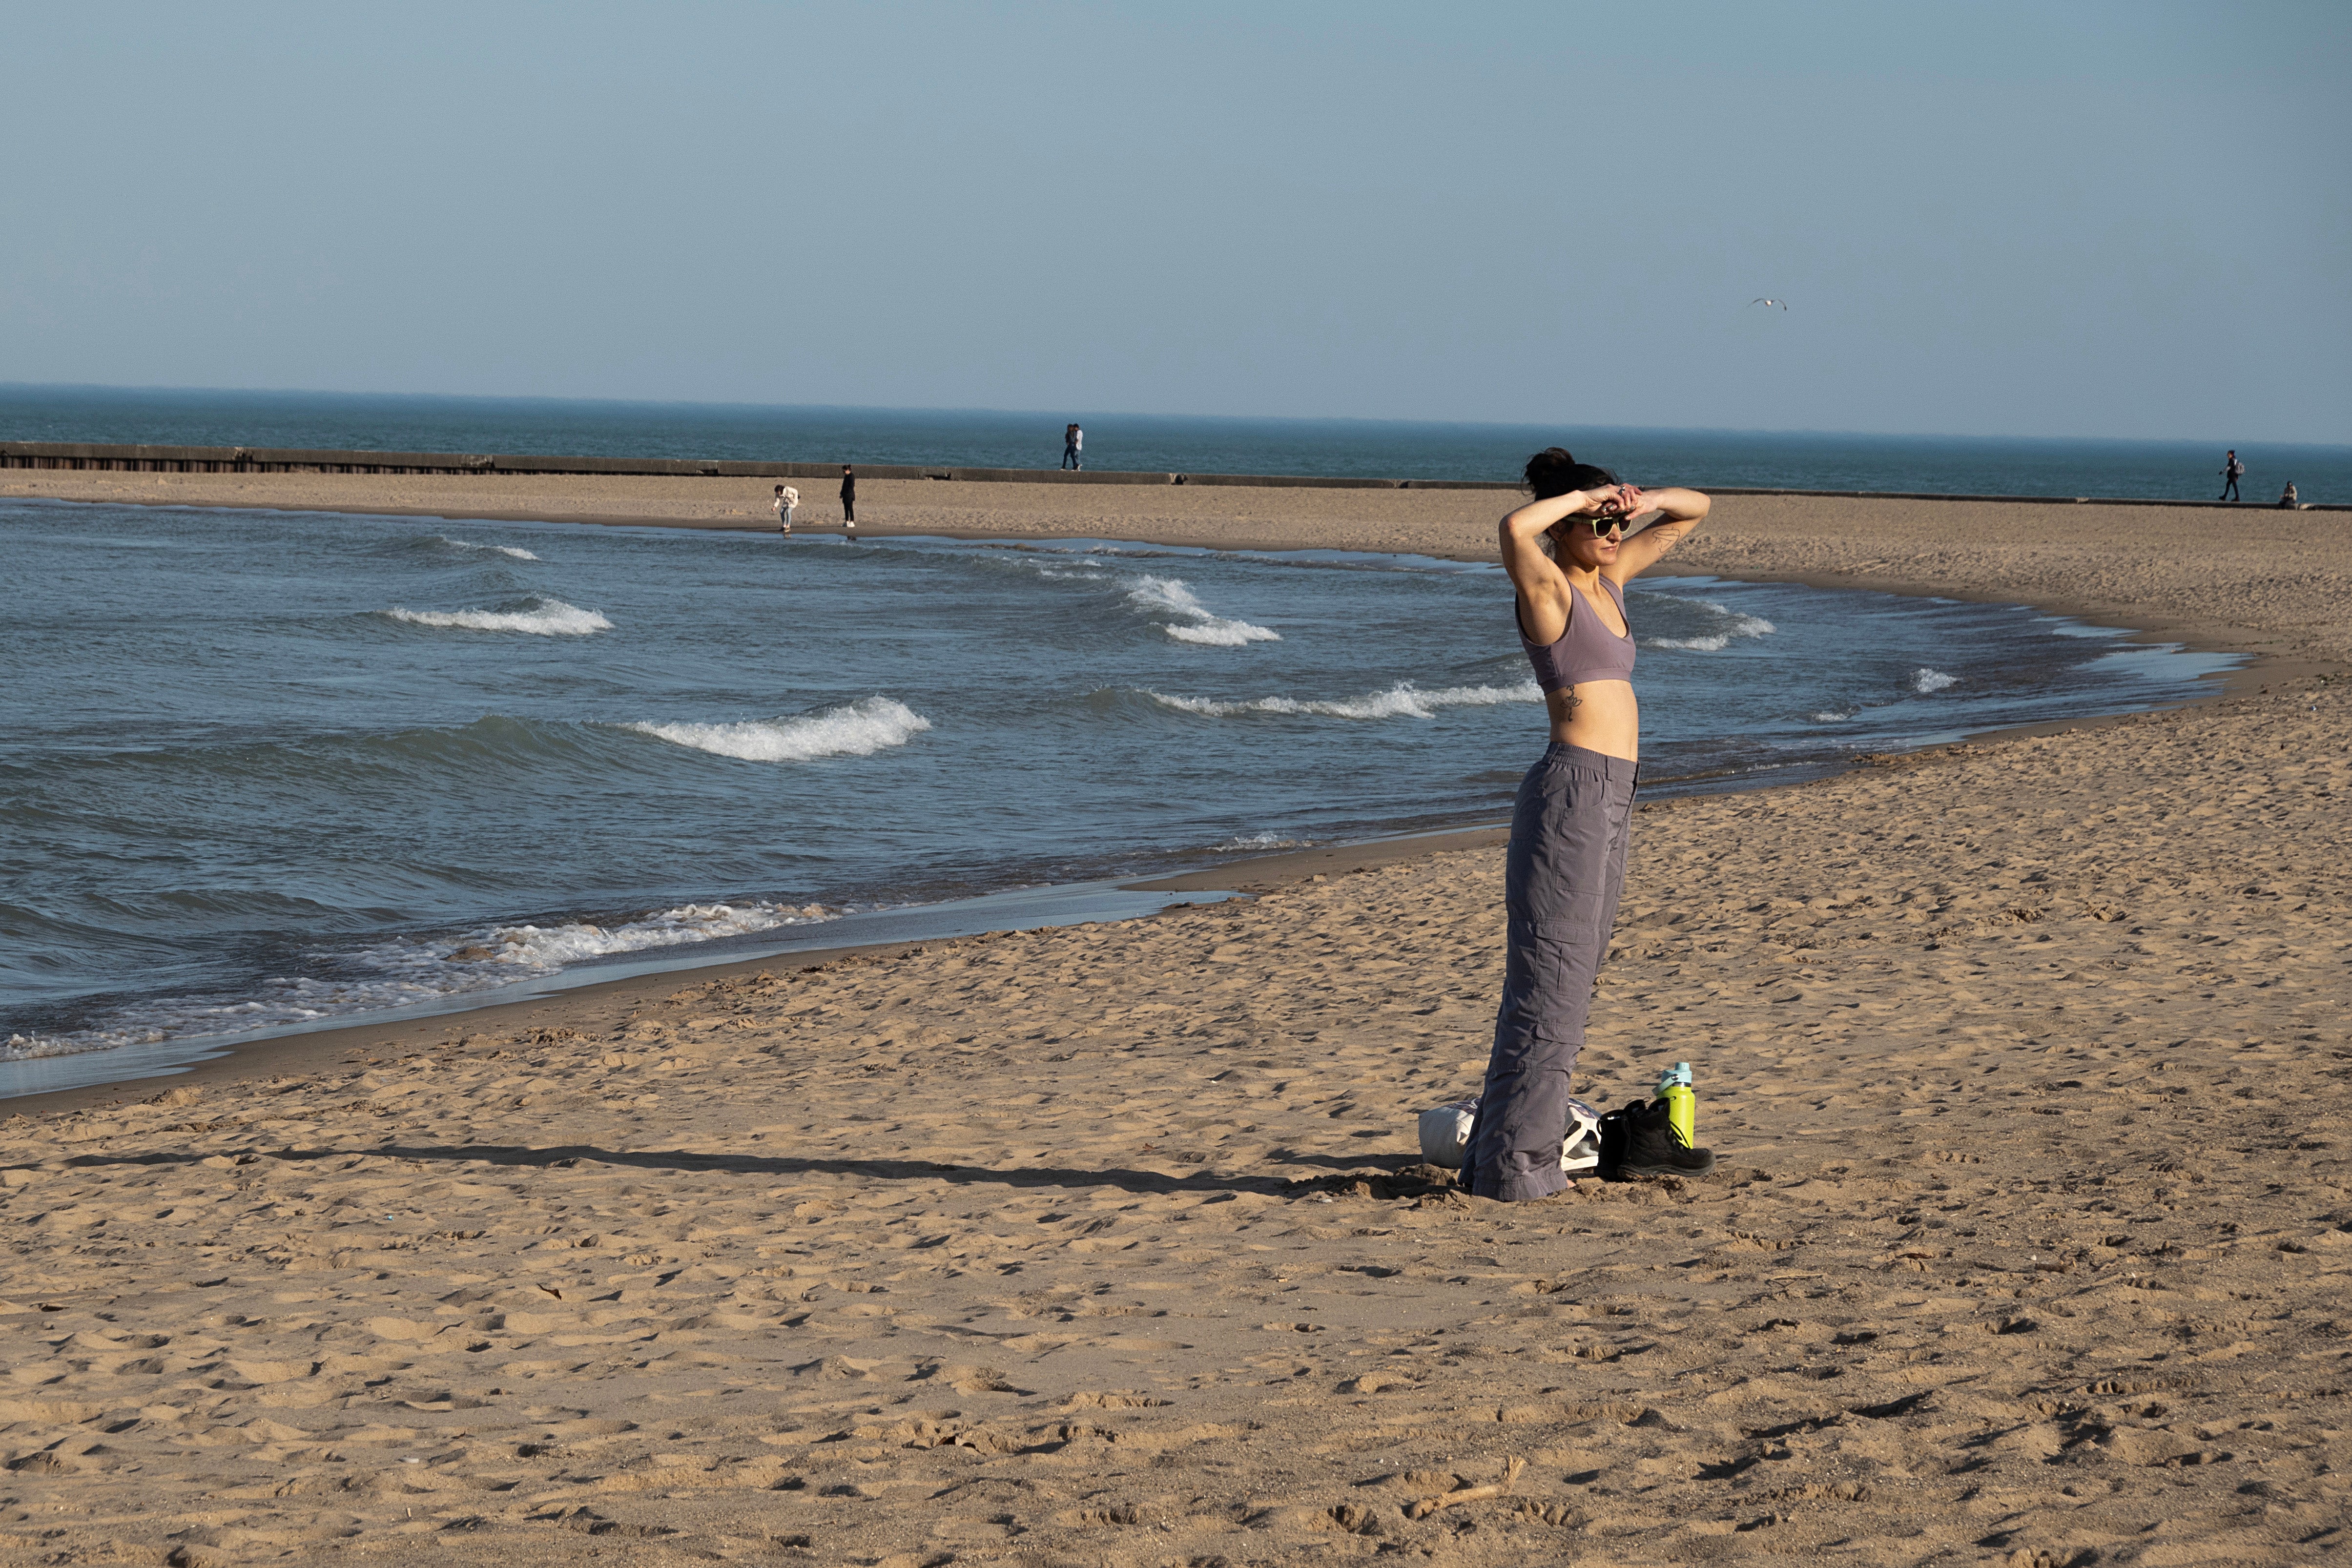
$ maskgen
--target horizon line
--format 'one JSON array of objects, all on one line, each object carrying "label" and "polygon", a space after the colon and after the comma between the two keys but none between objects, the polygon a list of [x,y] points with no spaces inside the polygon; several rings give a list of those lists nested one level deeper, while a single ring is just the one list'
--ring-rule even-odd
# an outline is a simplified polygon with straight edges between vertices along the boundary
[{"label": "horizon line", "polygon": [[[1454,420],[1422,417],[1329,415],[1208,414],[1111,410],[1084,415],[1079,420],[1110,419],[1382,426],[1471,429],[1861,438],[1885,440],[1998,441],[2052,445],[2085,442],[2149,446],[2233,445],[2352,451],[2352,443],[2301,441],[2233,442],[2209,437],[2132,437],[1916,431],[1871,431],[1811,427],[1609,425],[1568,421]],[[487,404],[541,404],[567,405],[880,415],[978,415],[1067,421],[1067,411],[953,405],[835,404],[779,404],[668,398],[590,397],[528,394],[383,392],[294,387],[222,387],[0,381],[0,392],[66,392],[140,395],[303,397]]]}]

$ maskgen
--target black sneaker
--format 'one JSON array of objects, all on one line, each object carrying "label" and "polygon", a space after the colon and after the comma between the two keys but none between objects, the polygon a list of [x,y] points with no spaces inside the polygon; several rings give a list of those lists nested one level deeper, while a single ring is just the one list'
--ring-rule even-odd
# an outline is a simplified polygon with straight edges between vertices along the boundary
[{"label": "black sneaker", "polygon": [[1616,1180],[1633,1176],[1703,1175],[1712,1173],[1716,1161],[1711,1150],[1689,1146],[1672,1124],[1668,1104],[1661,1100],[1645,1102],[1638,1100],[1602,1120],[1601,1175]]}]

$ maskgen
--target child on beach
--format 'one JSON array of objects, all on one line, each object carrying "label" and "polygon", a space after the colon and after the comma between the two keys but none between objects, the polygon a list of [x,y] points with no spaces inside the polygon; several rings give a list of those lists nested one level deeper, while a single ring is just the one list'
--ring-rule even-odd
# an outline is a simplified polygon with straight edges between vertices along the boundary
[{"label": "child on beach", "polygon": [[[1513,584],[1519,637],[1548,700],[1551,743],[1518,787],[1506,861],[1507,965],[1492,1052],[1464,1155],[1463,1180],[1473,1194],[1514,1202],[1547,1197],[1570,1184],[1560,1167],[1571,1071],[1581,1047],[1595,976],[1607,949],[1622,884],[1638,767],[1639,715],[1631,679],[1635,655],[1623,584],[1659,560],[1709,513],[1709,498],[1685,488],[1644,491],[1554,447],[1529,458],[1524,475],[1536,498],[1500,521],[1501,555]],[[1627,1174],[1704,1173],[1714,1165],[1712,1153],[1679,1142],[1660,1102],[1634,1119],[1622,1168]],[[1663,518],[1628,538],[1627,520],[1654,511]]]},{"label": "child on beach", "polygon": [[799,500],[797,489],[781,484],[775,487],[775,496],[772,506],[780,521],[780,532],[787,537],[792,533],[793,512]]}]

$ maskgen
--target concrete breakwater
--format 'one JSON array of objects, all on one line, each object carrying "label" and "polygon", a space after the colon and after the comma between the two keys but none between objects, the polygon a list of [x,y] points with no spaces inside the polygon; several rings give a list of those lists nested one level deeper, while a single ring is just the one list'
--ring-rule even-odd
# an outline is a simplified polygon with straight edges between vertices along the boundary
[{"label": "concrete breakwater", "polygon": [[[394,475],[639,476],[731,479],[820,479],[839,475],[841,462],[726,460],[0,441],[0,468],[187,473],[334,473]],[[1517,482],[1385,478],[988,468],[860,463],[860,476],[878,479],[1140,486],[1175,485],[1333,489],[1517,490]],[[1712,494],[1856,497],[1867,499],[2263,509],[2259,503],[2089,497],[1762,489],[1707,486]],[[2352,510],[2352,505],[2306,504],[2300,510]]]},{"label": "concrete breakwater", "polygon": [[[841,461],[761,461],[128,445],[0,441],[0,468],[89,471],[630,476],[810,479],[838,476]],[[1301,476],[1266,476],[1094,470],[1090,471],[859,463],[860,477],[883,479],[1120,485],[1203,485],[1339,489],[1515,489],[1505,482]]]}]

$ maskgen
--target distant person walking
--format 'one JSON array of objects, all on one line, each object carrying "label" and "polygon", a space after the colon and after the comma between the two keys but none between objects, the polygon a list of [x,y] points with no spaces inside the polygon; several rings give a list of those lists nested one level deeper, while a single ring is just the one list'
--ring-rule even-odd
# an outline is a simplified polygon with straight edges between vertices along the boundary
[{"label": "distant person walking", "polygon": [[845,464],[842,470],[843,476],[839,495],[845,516],[845,531],[854,536],[856,528],[855,510],[856,495],[856,478],[853,467]]},{"label": "distant person walking", "polygon": [[2235,501],[2242,499],[2239,494],[2239,479],[2247,470],[2233,449],[2226,454],[2224,468],[2221,471],[2226,482],[2220,500]]},{"label": "distant person walking", "polygon": [[1083,430],[1077,423],[1072,422],[1066,427],[1065,447],[1061,467],[1066,470],[1082,470]]},{"label": "distant person walking", "polygon": [[772,509],[780,520],[780,533],[788,536],[792,533],[793,513],[799,500],[797,489],[779,484],[775,489]]},{"label": "distant person walking", "polygon": [[2285,485],[2278,504],[2280,510],[2299,510],[2299,500],[2297,489],[2291,479]]}]

